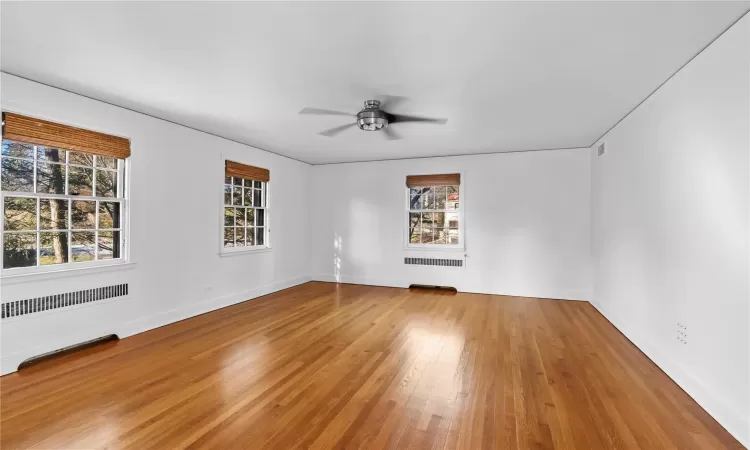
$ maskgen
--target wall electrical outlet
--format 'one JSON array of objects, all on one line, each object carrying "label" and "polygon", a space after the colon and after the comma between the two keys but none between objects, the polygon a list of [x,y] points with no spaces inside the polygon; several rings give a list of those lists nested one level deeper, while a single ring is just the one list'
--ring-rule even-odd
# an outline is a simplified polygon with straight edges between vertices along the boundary
[{"label": "wall electrical outlet", "polygon": [[688,329],[687,325],[685,321],[679,320],[681,321],[677,321],[677,339],[681,344],[686,345],[688,341]]}]

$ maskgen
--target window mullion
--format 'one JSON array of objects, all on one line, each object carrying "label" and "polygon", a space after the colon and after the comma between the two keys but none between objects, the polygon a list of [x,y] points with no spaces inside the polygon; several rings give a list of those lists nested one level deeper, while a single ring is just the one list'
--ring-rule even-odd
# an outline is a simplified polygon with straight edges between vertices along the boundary
[{"label": "window mullion", "polygon": [[96,188],[97,174],[96,170],[97,162],[97,155],[93,155],[92,160],[92,194],[95,198],[96,197],[98,193]]},{"label": "window mullion", "polygon": [[36,256],[36,266],[40,266],[40,256],[41,252],[40,249],[41,245],[40,222],[40,198],[37,198],[36,201]]}]

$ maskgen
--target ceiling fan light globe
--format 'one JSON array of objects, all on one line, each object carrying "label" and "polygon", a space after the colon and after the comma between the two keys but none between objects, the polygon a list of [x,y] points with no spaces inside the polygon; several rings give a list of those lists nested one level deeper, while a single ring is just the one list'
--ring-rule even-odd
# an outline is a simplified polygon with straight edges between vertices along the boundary
[{"label": "ceiling fan light globe", "polygon": [[366,131],[375,131],[379,130],[384,127],[388,124],[386,117],[358,117],[357,124],[360,129]]}]

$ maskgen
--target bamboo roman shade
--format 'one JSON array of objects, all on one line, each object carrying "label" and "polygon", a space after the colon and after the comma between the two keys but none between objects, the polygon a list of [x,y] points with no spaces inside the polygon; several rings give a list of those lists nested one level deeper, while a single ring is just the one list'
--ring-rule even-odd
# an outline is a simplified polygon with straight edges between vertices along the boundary
[{"label": "bamboo roman shade", "polygon": [[411,175],[406,177],[406,183],[407,187],[435,186],[452,185],[460,185],[460,173],[453,173],[451,174],[443,174],[421,175]]},{"label": "bamboo roman shade", "polygon": [[46,146],[123,159],[127,158],[131,155],[129,139],[56,123],[4,111],[2,138],[27,143]]},{"label": "bamboo roman shade", "polygon": [[225,165],[225,175],[228,176],[250,179],[255,181],[268,182],[270,181],[270,171],[267,169],[257,167],[226,160]]}]

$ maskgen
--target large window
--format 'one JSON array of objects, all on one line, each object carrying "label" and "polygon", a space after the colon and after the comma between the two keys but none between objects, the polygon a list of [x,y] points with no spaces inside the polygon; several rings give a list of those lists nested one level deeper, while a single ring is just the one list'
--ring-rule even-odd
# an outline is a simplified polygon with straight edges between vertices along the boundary
[{"label": "large window", "polygon": [[225,177],[224,196],[224,248],[253,247],[265,247],[266,204],[265,200],[267,187],[265,182],[236,177]]},{"label": "large window", "polygon": [[268,170],[229,161],[226,161],[224,186],[223,207],[222,252],[231,252],[264,248],[269,247],[268,242],[269,223],[268,210],[268,189],[270,178],[270,174]]},{"label": "large window", "polygon": [[407,177],[407,191],[408,213],[407,224],[408,230],[407,245],[411,247],[445,247],[456,248],[462,246],[460,187],[460,174],[448,174],[446,175],[434,175],[412,176]]},{"label": "large window", "polygon": [[8,140],[2,140],[0,180],[3,210],[2,242],[3,248],[3,270],[45,266],[78,264],[123,258],[124,173],[125,161],[118,158]]}]

